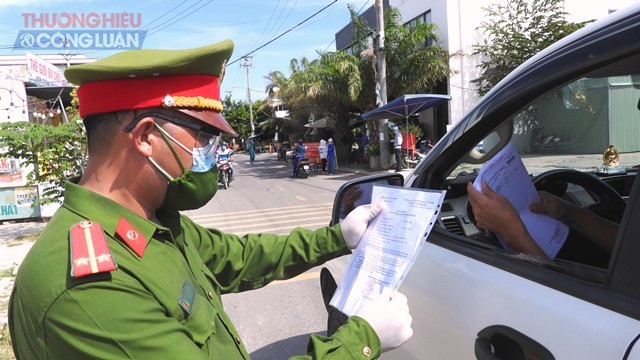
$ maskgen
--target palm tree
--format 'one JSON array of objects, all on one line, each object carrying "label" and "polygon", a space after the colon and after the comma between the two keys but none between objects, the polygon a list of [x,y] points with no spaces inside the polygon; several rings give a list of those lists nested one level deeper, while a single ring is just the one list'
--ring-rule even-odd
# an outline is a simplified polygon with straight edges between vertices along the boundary
[{"label": "palm tree", "polygon": [[[276,72],[270,74],[270,82],[267,91],[277,85],[280,89],[280,96],[289,108],[291,121],[301,127],[311,118],[327,117],[336,120],[335,138],[338,158],[344,158],[350,149],[349,118],[354,114],[359,114],[373,109],[377,106],[375,90],[376,83],[375,62],[372,51],[368,47],[367,37],[376,32],[361,21],[350,8],[355,26],[356,40],[349,52],[343,51],[319,53],[319,58],[310,62],[307,58],[291,60],[290,69],[291,75],[287,78]],[[385,48],[386,54],[388,95],[392,99],[406,93],[430,92],[431,88],[449,75],[448,52],[438,45],[427,45],[431,42],[437,42],[436,27],[432,24],[420,24],[411,29],[402,25],[399,13],[395,8],[388,8],[385,14]]]}]

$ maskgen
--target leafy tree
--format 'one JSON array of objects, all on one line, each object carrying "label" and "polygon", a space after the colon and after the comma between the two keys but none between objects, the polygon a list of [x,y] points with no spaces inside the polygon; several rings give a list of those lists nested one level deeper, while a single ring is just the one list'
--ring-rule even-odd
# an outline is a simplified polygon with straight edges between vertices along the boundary
[{"label": "leafy tree", "polygon": [[52,184],[43,192],[43,198],[36,201],[34,205],[61,202],[65,182],[68,178],[81,175],[86,162],[86,139],[83,126],[80,122],[73,120],[56,127],[49,125],[26,122],[0,123],[0,144],[3,148],[2,156],[19,159],[23,166],[32,166],[34,170],[27,175],[27,185],[31,186],[48,182]]},{"label": "leafy tree", "polygon": [[[359,19],[351,7],[350,9],[354,26],[355,41],[349,51],[319,53],[320,57],[312,62],[305,58],[291,61],[289,78],[278,76],[273,77],[273,81],[277,81],[282,99],[290,108],[292,120],[298,122],[301,126],[311,118],[318,119],[326,116],[337,121],[334,130],[338,157],[344,159],[350,151],[350,136],[349,120],[359,114],[376,108],[376,61],[374,53],[369,47],[368,37],[376,32]],[[439,46],[426,46],[427,39],[437,40],[436,27],[431,24],[420,24],[412,29],[403,26],[398,11],[394,8],[389,8],[385,13],[385,45],[387,61],[387,83],[391,100],[405,93],[424,92],[449,75],[448,53]]]},{"label": "leafy tree", "polygon": [[504,3],[494,4],[482,9],[487,20],[481,23],[479,29],[484,35],[482,42],[474,46],[474,55],[480,55],[482,60],[477,67],[481,70],[481,75],[476,79],[471,81],[477,86],[477,93],[482,96],[494,87],[497,83],[518,66],[543,49],[584,26],[591,21],[576,23],[569,22],[565,18],[567,13],[562,10],[562,0],[510,0]]},{"label": "leafy tree", "polygon": [[[249,110],[249,106],[248,102],[242,101],[233,101],[229,95],[223,101],[223,110],[222,114],[226,120],[238,134],[238,137],[243,140],[248,138],[251,134]],[[252,102],[251,106],[254,119],[254,128],[259,123],[265,120],[269,117],[269,114],[260,110],[264,103],[264,100]],[[223,137],[226,141],[230,141],[232,139],[225,135]]]}]

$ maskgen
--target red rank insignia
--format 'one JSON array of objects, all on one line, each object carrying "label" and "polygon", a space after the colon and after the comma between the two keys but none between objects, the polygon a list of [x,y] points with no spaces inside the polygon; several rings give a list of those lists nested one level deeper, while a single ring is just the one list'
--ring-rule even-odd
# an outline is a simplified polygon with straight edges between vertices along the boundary
[{"label": "red rank insignia", "polygon": [[121,217],[117,226],[116,233],[141,259],[143,255],[147,244],[147,239],[135,228],[123,217]]},{"label": "red rank insignia", "polygon": [[116,269],[117,267],[113,259],[102,228],[100,224],[85,220],[72,226],[70,231],[71,249],[72,264],[71,271],[71,276],[78,278],[93,274],[105,272],[110,272]]}]

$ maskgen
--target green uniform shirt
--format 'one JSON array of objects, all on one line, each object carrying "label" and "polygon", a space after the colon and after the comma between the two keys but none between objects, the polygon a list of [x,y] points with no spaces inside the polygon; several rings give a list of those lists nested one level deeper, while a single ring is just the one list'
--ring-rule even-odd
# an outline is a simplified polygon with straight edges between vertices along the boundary
[{"label": "green uniform shirt", "polygon": [[[150,222],[112,201],[68,181],[63,205],[53,217],[20,266],[10,305],[10,330],[17,359],[248,359],[249,355],[222,306],[220,294],[259,288],[276,279],[293,277],[325,261],[349,252],[338,226],[321,228],[315,231],[296,229],[288,236],[264,235],[247,235],[241,237],[202,227],[176,212],[159,210],[157,216],[164,226]],[[331,337],[312,335],[308,348],[309,354],[299,358],[357,359],[377,357],[380,353],[379,339],[368,323],[357,317],[353,317]],[[70,275],[71,267],[69,229],[86,218],[102,226],[113,259],[119,267],[114,271],[75,278]],[[120,217],[124,217],[148,241],[143,256],[139,256],[115,234]],[[196,289],[187,311],[180,305],[186,289]]]}]

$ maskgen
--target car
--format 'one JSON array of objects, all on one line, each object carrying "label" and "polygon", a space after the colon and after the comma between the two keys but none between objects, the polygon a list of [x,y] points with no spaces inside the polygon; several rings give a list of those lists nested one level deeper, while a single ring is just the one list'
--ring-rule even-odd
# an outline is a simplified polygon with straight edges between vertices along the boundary
[{"label": "car", "polygon": [[[346,182],[336,194],[331,222],[339,223],[355,205],[369,202],[372,184],[388,184],[414,188],[447,190],[436,224],[399,290],[407,296],[413,320],[414,336],[402,346],[382,356],[389,359],[640,359],[640,200],[640,183],[637,178],[640,161],[640,4],[636,4],[589,25],[554,44],[525,62],[499,83],[441,139],[406,179],[395,173],[376,174]],[[551,260],[506,250],[493,235],[476,225],[467,196],[466,185],[475,179],[478,169],[509,143],[515,144],[536,187],[552,193],[620,224],[615,246],[611,255],[591,246],[571,230],[565,247],[571,245],[572,253]],[[345,257],[327,263],[321,277],[321,287],[326,304],[345,269],[349,259]],[[603,153],[611,144],[615,147],[619,164],[603,161]],[[340,321],[339,313],[330,310],[329,325]],[[352,197],[354,193],[361,197],[355,203]]]}]

